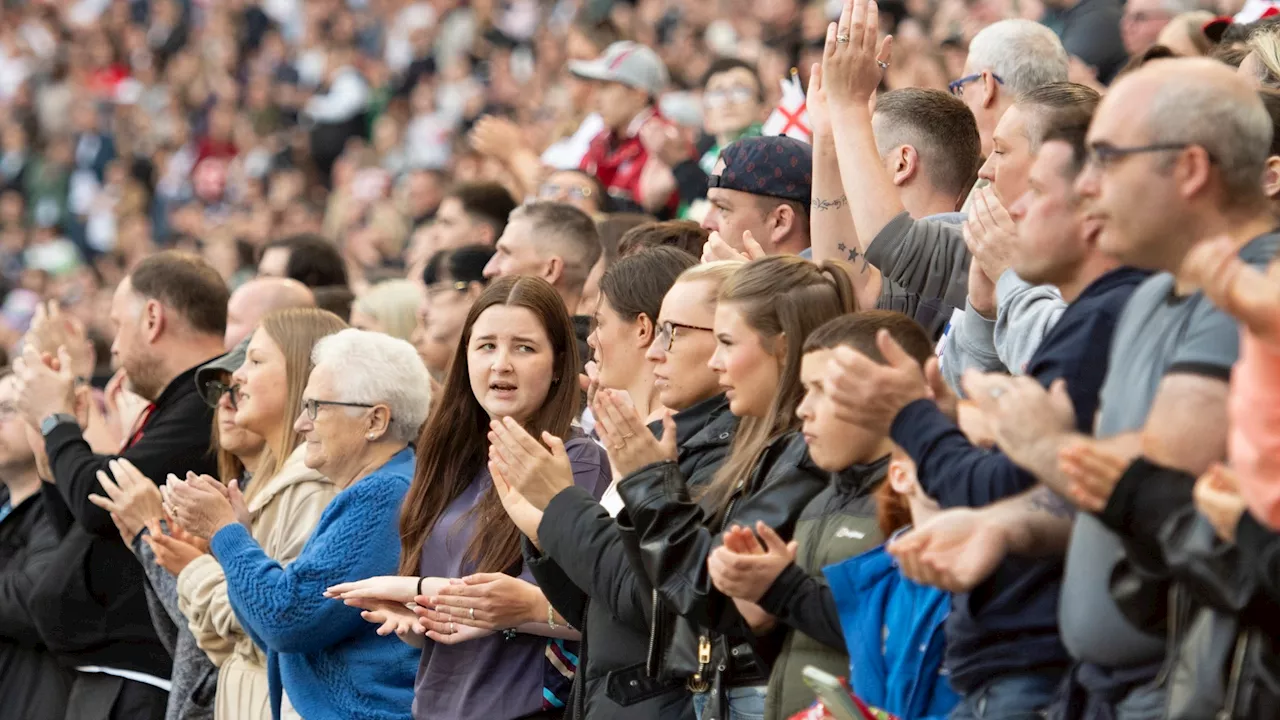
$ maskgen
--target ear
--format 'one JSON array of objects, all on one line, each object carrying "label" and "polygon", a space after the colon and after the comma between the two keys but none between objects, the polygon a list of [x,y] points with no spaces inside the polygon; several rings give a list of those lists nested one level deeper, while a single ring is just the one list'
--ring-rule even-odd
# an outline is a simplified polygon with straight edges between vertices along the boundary
[{"label": "ear", "polygon": [[775,247],[779,244],[791,233],[797,222],[797,218],[792,206],[785,204],[779,204],[770,214],[774,219],[774,226],[770,234],[771,245]]},{"label": "ear", "polygon": [[983,71],[981,80],[983,92],[983,96],[982,107],[987,108],[994,107],[997,102],[1000,89],[999,84],[995,79],[994,75],[989,71]]},{"label": "ear", "polygon": [[1263,183],[1264,191],[1268,198],[1275,199],[1280,195],[1280,156],[1268,156],[1265,167]]},{"label": "ear", "polygon": [[895,459],[890,462],[888,469],[888,480],[895,493],[905,496],[911,496],[916,491],[917,485],[914,471],[906,461]]},{"label": "ear", "polygon": [[1209,183],[1213,172],[1213,163],[1206,150],[1198,146],[1190,146],[1180,153],[1172,169],[1172,176],[1184,199],[1188,199],[1204,190]]},{"label": "ear", "polygon": [[140,320],[144,336],[149,343],[154,343],[167,327],[167,320],[165,308],[160,302],[154,299],[147,299],[144,303]]},{"label": "ear", "polygon": [[370,412],[368,418],[368,427],[366,431],[366,439],[375,440],[381,440],[386,434],[388,430],[391,417],[389,408],[384,405],[376,405]]},{"label": "ear", "polygon": [[637,316],[636,323],[637,328],[636,333],[638,347],[647,348],[652,344],[655,336],[655,327],[653,322],[646,314],[642,313]]},{"label": "ear", "polygon": [[915,148],[909,145],[904,145],[895,149],[891,157],[892,166],[890,170],[893,182],[897,186],[902,187],[915,176],[919,167],[919,156]]},{"label": "ear", "polygon": [[564,272],[564,260],[560,256],[552,255],[544,262],[543,278],[548,281],[551,285],[555,286],[563,276]]}]

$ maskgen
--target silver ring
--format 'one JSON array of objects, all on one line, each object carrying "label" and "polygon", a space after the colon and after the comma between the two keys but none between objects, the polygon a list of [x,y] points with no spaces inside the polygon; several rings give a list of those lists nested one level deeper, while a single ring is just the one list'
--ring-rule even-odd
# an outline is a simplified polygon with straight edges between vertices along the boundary
[{"label": "silver ring", "polygon": [[1005,393],[1005,388],[1001,387],[993,387],[989,392],[989,397],[994,399],[999,397]]},{"label": "silver ring", "polygon": [[449,629],[450,634],[453,634],[455,631],[455,625],[452,621],[449,624],[450,631]]},{"label": "silver ring", "polygon": [[473,607],[469,609],[469,619],[474,621],[475,619],[475,608]]},{"label": "silver ring", "polygon": [[850,36],[846,35],[838,35],[836,38],[836,42],[839,44],[846,44],[850,42]]},{"label": "silver ring", "polygon": [[877,61],[877,63],[882,70],[887,70],[889,66],[889,63],[884,61]]}]

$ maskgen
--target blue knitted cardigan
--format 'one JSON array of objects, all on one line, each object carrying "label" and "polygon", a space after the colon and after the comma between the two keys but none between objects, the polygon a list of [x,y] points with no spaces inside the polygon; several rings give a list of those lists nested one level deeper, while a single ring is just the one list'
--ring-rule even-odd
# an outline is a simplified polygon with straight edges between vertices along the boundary
[{"label": "blue knitted cardigan", "polygon": [[342,491],[329,503],[300,555],[285,568],[267,555],[242,525],[236,523],[220,529],[211,540],[211,550],[225,571],[229,599],[238,620],[254,642],[266,651],[272,714],[279,719],[283,686],[294,708],[307,720],[411,720],[415,675],[420,651],[391,636],[378,637],[375,626],[362,619],[359,610],[322,596],[327,586],[397,572],[400,544],[398,520],[403,499],[410,485],[415,463],[414,451],[408,447],[379,468]]}]

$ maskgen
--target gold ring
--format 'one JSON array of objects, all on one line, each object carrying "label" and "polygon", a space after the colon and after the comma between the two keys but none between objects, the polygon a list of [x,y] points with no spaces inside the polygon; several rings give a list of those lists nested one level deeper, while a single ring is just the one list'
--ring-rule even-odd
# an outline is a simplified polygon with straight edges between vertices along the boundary
[{"label": "gold ring", "polygon": [[850,42],[850,35],[838,35],[836,38],[836,42],[840,44],[846,44]]},{"label": "gold ring", "polygon": [[475,608],[473,607],[469,609],[469,619],[474,621],[475,619]]},{"label": "gold ring", "polygon": [[450,631],[449,629],[450,634],[453,634],[455,631],[455,625],[452,621],[449,624]]}]

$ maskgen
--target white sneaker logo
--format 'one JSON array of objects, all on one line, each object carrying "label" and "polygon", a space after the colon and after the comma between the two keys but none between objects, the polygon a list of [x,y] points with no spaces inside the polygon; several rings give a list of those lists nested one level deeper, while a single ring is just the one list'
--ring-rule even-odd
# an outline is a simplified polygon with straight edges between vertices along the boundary
[{"label": "white sneaker logo", "polygon": [[840,527],[834,536],[838,539],[852,539],[859,540],[865,538],[865,533],[853,530],[844,527]]}]

